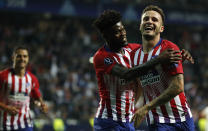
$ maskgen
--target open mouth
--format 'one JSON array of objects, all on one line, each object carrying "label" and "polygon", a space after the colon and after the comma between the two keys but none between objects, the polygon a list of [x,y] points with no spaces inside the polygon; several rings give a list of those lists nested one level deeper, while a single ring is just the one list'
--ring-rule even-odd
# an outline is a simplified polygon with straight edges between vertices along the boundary
[{"label": "open mouth", "polygon": [[150,31],[154,30],[154,27],[148,26],[146,26],[144,30],[146,31]]}]

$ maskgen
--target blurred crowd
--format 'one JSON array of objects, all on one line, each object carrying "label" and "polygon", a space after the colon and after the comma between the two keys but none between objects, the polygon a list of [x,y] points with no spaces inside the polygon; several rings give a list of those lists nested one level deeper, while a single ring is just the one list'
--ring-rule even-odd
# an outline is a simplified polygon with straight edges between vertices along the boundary
[{"label": "blurred crowd", "polygon": [[[92,121],[98,105],[98,89],[93,65],[89,63],[89,59],[104,42],[97,31],[91,26],[93,19],[80,18],[74,17],[55,16],[39,14],[32,14],[1,12],[0,31],[0,70],[12,65],[11,64],[11,53],[15,46],[19,44],[25,44],[29,46],[30,50],[30,63],[28,67],[38,78],[40,83],[40,89],[44,99],[46,100],[50,108],[49,114],[47,116],[43,115],[36,109],[34,110],[35,124],[38,131],[44,128],[56,128],[51,126],[53,125],[54,119],[60,119],[64,121],[65,128],[76,129],[78,124],[82,128],[87,130],[91,128]],[[208,104],[208,97],[206,93],[208,92],[208,51],[208,34],[206,26],[180,25],[167,25],[163,34],[163,38],[170,40],[177,44],[181,49],[184,48],[190,51],[195,61],[194,65],[184,61],[185,83],[185,91],[190,104],[196,125],[198,125],[198,120],[204,116],[200,113]],[[141,43],[141,38],[137,22],[124,22],[127,32],[128,42]],[[169,0],[163,0],[166,2],[172,2]],[[138,3],[143,0],[137,0]],[[182,1],[187,2],[187,0],[183,0]],[[201,0],[200,1],[205,2],[205,0]],[[196,0],[190,0],[194,2]]]}]

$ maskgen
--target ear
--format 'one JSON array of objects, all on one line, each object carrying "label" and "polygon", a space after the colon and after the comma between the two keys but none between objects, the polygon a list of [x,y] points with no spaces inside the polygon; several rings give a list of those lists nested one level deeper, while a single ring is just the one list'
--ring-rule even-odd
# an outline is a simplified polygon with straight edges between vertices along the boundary
[{"label": "ear", "polygon": [[160,28],[160,32],[161,34],[164,30],[164,28],[163,24]]},{"label": "ear", "polygon": [[139,29],[141,32],[141,22],[139,25]]}]

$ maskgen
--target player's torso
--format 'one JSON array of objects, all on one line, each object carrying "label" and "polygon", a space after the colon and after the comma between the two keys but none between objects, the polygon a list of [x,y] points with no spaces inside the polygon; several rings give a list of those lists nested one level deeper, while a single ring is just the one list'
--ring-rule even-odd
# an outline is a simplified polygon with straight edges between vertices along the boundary
[{"label": "player's torso", "polygon": [[[140,77],[140,85],[141,85],[143,89],[144,101],[146,104],[153,100],[157,97],[161,95],[168,87],[170,84],[171,80],[171,76],[169,72],[171,66],[167,64],[160,64],[150,70]],[[161,123],[173,123],[183,121],[185,121],[186,117],[185,115],[188,114],[191,116],[190,110],[186,102],[186,99],[184,93],[178,94],[175,98],[163,105],[159,106],[155,108],[149,112],[147,117],[148,123],[158,122]],[[149,53],[144,53],[141,47],[140,49],[139,49],[134,52],[134,66],[142,64],[152,59],[162,53],[166,47],[165,47],[162,42],[161,44],[152,49]]]},{"label": "player's torso", "polygon": [[[147,103],[152,100],[154,99],[162,93],[167,87],[169,83],[170,79],[169,75],[165,69],[161,66],[163,65],[158,65],[151,69],[143,75],[139,77],[140,83],[143,89],[145,97],[147,101],[146,101]],[[163,47],[164,46],[160,45],[159,46],[153,49],[148,53],[144,53],[142,49],[143,48],[138,49],[136,53],[135,52],[134,62],[134,66],[143,64],[152,59],[154,59],[154,57],[156,57],[160,54]]]},{"label": "player's torso", "polygon": [[27,119],[31,119],[30,116],[30,93],[33,87],[32,84],[32,78],[30,74],[26,73],[24,77],[18,77],[18,76],[14,74],[12,70],[9,70],[6,74],[5,72],[3,77],[1,77],[3,80],[1,91],[1,101],[2,101],[8,105],[17,108],[19,111],[20,112],[16,115],[10,115],[9,113],[1,111],[1,124],[8,130],[12,129],[10,128],[17,129],[21,127],[26,127],[25,122],[26,121],[28,121],[27,126],[31,126],[31,120],[27,120]]},{"label": "player's torso", "polygon": [[[101,98],[100,105],[96,116],[98,117],[105,118],[113,118],[113,120],[117,120],[126,121],[126,119],[129,119],[129,116],[132,117],[132,110],[134,109],[133,105],[134,99],[134,93],[133,91],[135,87],[136,86],[134,81],[128,81],[124,79],[122,79],[116,76],[111,75],[105,72],[105,69],[101,71],[96,71],[98,81],[100,98]],[[123,53],[118,53],[108,52],[104,49],[103,48],[104,53],[103,54],[105,55],[104,62],[106,64],[112,64],[107,62],[109,61],[116,62],[116,63],[121,65],[127,68],[131,68],[132,67],[132,63],[130,58],[130,54],[132,50],[132,48],[128,47],[123,48]]]}]

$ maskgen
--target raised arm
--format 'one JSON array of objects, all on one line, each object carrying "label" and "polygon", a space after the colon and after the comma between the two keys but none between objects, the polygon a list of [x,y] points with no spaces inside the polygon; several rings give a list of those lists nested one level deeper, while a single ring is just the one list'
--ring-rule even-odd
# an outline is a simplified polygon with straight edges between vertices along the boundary
[{"label": "raised arm", "polygon": [[173,49],[168,49],[164,51],[159,55],[159,56],[145,63],[134,67],[129,69],[122,66],[118,64],[115,65],[112,69],[111,73],[114,75],[119,76],[119,77],[127,80],[131,80],[136,78],[140,76],[145,73],[153,67],[159,64],[166,63],[178,63],[179,60],[181,60],[181,55],[177,53],[180,53],[180,51],[172,50]]}]

